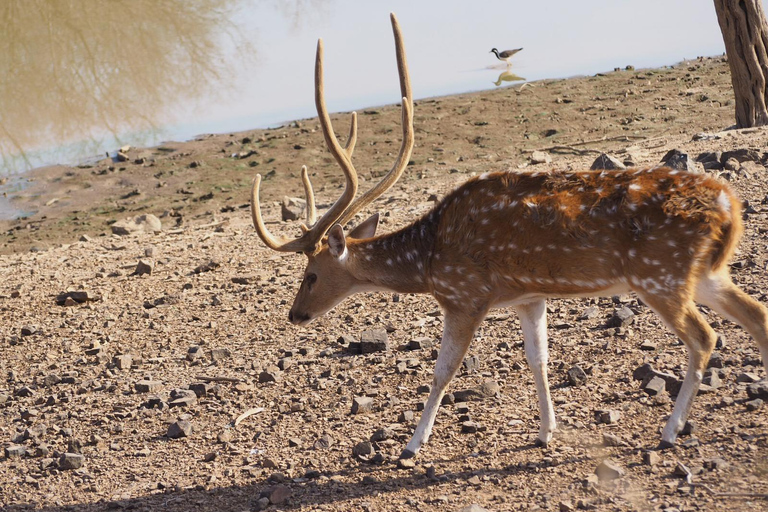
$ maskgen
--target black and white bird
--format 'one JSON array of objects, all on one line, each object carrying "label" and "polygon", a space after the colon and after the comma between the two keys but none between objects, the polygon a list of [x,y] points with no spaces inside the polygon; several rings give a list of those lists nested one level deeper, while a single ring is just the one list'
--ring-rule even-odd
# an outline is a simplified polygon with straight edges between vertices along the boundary
[{"label": "black and white bird", "polygon": [[504,61],[508,64],[510,64],[510,59],[517,53],[524,49],[522,48],[514,49],[510,50],[507,50],[500,52],[494,47],[490,52],[494,53],[499,60]]}]

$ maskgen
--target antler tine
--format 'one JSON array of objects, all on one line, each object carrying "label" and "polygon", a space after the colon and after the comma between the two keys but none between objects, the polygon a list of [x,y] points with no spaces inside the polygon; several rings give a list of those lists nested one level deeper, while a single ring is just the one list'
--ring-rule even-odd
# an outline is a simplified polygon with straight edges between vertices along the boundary
[{"label": "antler tine", "polygon": [[267,246],[274,250],[282,252],[302,252],[313,249],[314,245],[310,245],[305,236],[294,239],[288,239],[272,235],[266,227],[261,216],[259,196],[261,175],[257,174],[253,182],[251,193],[251,213],[254,225],[258,235]]},{"label": "antler tine", "polygon": [[354,151],[357,138],[357,113],[353,111],[351,117],[350,130],[345,148],[345,152],[350,160]]},{"label": "antler tine", "polygon": [[309,178],[307,166],[305,164],[301,169],[301,175],[305,193],[307,203],[306,206],[306,214],[307,226],[312,226],[316,220],[316,211],[315,200],[312,186]]},{"label": "antler tine", "polygon": [[349,157],[354,149],[357,129],[356,114],[353,113],[349,139],[346,148],[342,149],[334,132],[324,99],[323,60],[323,41],[318,39],[315,72],[315,101],[319,119],[327,147],[343,171],[346,178],[346,184],[345,189],[341,196],[331,207],[304,236],[316,245],[330,228],[342,215],[356,195],[358,182],[357,173]]},{"label": "antler tine", "polygon": [[389,173],[377,184],[356,200],[344,213],[339,221],[342,225],[349,221],[357,213],[381,195],[397,181],[404,171],[410,158],[414,144],[412,91],[401,30],[396,16],[391,12],[391,19],[395,42],[397,63],[402,100],[402,118],[403,140],[397,159]]}]

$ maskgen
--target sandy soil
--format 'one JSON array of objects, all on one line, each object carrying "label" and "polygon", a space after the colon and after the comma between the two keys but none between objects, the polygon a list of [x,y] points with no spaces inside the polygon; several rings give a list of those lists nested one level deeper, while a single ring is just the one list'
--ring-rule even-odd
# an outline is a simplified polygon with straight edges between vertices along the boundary
[{"label": "sandy soil", "polygon": [[[272,231],[297,234],[297,222],[280,222],[280,198],[300,194],[299,167],[308,164],[322,209],[339,194],[341,174],[324,147],[315,118],[276,129],[203,137],[196,141],[128,151],[128,161],[37,170],[18,207],[39,212],[27,219],[3,223],[0,235],[0,376],[0,508],[7,510],[371,510],[458,510],[475,502],[489,510],[766,510],[768,487],[768,409],[748,399],[746,381],[765,377],[755,343],[737,326],[704,310],[723,342],[716,359],[722,384],[699,395],[691,416],[695,429],[676,447],[647,460],[673,403],[647,396],[632,373],[645,362],[680,377],[686,352],[655,315],[633,297],[552,301],[549,310],[552,391],[560,428],[548,449],[533,446],[538,427],[535,391],[515,314],[498,309],[481,326],[464,370],[451,384],[452,393],[498,382],[498,394],[441,408],[433,436],[411,467],[399,467],[396,460],[418,420],[443,319],[431,297],[374,293],[352,297],[307,329],[288,324],[286,315],[304,265],[303,256],[271,252],[255,236],[247,210],[247,190],[256,171],[268,176],[261,189]],[[733,109],[727,65],[718,57],[655,70],[629,70],[416,102],[416,148],[405,177],[374,205],[384,214],[382,232],[408,224],[472,173],[508,169],[585,168],[603,151],[640,166],[655,165],[672,148],[694,157],[706,152],[743,150],[743,161],[706,171],[728,180],[748,204],[745,235],[731,273],[743,289],[765,304],[768,218],[767,130],[721,131],[732,123]],[[398,106],[364,109],[354,161],[366,186],[390,167],[399,146]],[[164,230],[157,234],[111,235],[109,224],[144,212],[160,216]],[[386,329],[390,351],[355,354],[338,338],[359,338],[368,329]],[[633,324],[619,329],[606,326],[616,309],[624,305],[636,312]],[[595,479],[595,468],[606,459],[624,472],[614,481]],[[353,399],[364,395],[374,400],[370,412],[351,414]],[[571,386],[566,373],[576,364],[587,371],[586,383]],[[178,420],[192,425],[186,438],[167,435]],[[551,155],[552,163],[533,165],[529,158],[535,149]],[[84,302],[56,300],[73,291],[89,292]],[[134,275],[139,259],[153,264],[152,274]],[[600,421],[600,411],[619,413],[614,424]],[[346,133],[346,116],[334,116],[338,132]],[[255,407],[256,412],[235,425],[236,417]],[[356,455],[372,440],[373,455]],[[469,419],[478,425],[474,433],[461,425]],[[745,493],[739,498],[715,493]]]}]

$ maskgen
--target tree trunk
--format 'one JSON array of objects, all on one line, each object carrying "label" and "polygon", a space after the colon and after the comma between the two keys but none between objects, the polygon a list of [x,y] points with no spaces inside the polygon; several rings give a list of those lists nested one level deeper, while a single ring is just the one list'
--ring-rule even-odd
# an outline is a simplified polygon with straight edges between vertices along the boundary
[{"label": "tree trunk", "polygon": [[714,0],[715,8],[724,41],[730,69],[735,98],[736,126],[740,128],[768,125],[768,90],[767,86],[768,76],[768,25],[762,6],[762,0]]}]

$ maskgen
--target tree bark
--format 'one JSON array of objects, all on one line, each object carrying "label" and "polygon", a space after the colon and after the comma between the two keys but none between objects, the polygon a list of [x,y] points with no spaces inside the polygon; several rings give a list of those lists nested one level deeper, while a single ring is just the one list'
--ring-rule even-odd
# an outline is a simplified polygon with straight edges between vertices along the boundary
[{"label": "tree bark", "polygon": [[741,128],[768,125],[768,25],[762,6],[762,0],[714,0],[717,15],[724,41],[731,74],[735,98],[736,127]]}]

